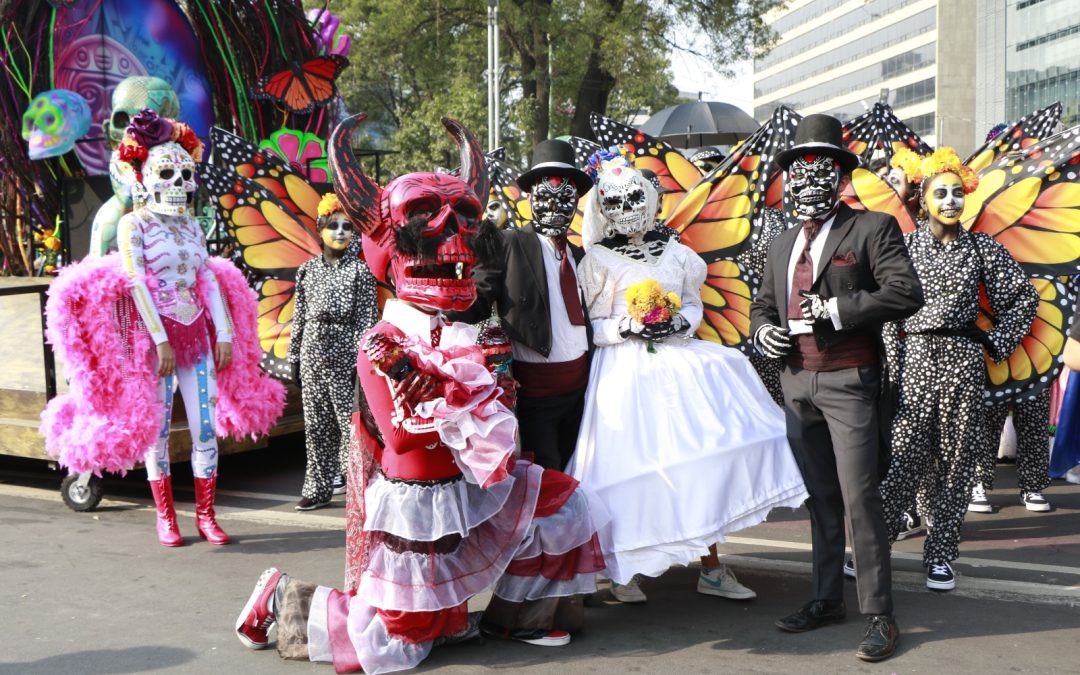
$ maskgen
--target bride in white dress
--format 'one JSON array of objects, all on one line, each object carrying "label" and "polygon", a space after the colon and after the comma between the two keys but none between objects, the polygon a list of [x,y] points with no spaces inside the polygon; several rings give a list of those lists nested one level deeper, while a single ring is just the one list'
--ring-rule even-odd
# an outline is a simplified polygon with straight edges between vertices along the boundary
[{"label": "bride in white dress", "polygon": [[[755,598],[716,558],[715,546],[731,533],[761,523],[774,506],[798,507],[808,496],[787,440],[783,411],[774,403],[747,359],[738,350],[692,338],[704,314],[699,290],[706,279],[706,264],[690,247],[650,232],[658,198],[655,188],[632,167],[618,166],[601,172],[589,199],[583,230],[586,255],[577,269],[596,339],[584,412],[575,454],[566,469],[605,504],[613,519],[601,542],[617,600],[642,603],[646,598],[637,585],[637,575],[658,576],[673,565],[686,564],[709,549],[698,584],[699,592],[735,599]],[[669,323],[646,327],[628,317],[627,288],[650,278],[681,297],[682,309]]]}]

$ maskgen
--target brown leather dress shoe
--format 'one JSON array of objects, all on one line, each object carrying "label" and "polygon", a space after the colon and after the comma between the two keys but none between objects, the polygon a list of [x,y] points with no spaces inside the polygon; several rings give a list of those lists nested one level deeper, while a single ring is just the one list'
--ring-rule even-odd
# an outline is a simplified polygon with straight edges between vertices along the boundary
[{"label": "brown leather dress shoe", "polygon": [[842,622],[846,615],[846,608],[843,601],[813,600],[806,604],[796,612],[779,620],[774,624],[781,630],[794,633],[806,632],[829,624]]},{"label": "brown leather dress shoe", "polygon": [[899,630],[893,615],[874,615],[868,617],[866,632],[857,652],[856,656],[863,661],[874,662],[885,660],[894,654],[899,638]]}]

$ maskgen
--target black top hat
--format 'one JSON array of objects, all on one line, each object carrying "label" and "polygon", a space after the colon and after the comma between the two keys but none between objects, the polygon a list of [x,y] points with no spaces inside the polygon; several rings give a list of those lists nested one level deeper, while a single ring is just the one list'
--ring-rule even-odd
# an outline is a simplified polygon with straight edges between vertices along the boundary
[{"label": "black top hat", "polygon": [[519,187],[526,192],[531,192],[532,188],[542,177],[553,176],[558,176],[566,178],[574,183],[580,196],[586,193],[593,186],[593,181],[587,174],[576,167],[574,151],[572,147],[568,142],[556,139],[550,139],[538,143],[533,150],[533,163],[531,168],[519,176],[516,181]]},{"label": "black top hat", "polygon": [[802,119],[796,130],[794,147],[776,154],[774,162],[785,171],[797,157],[805,155],[825,155],[833,158],[839,163],[844,173],[849,173],[860,164],[858,157],[845,148],[842,137],[842,124],[837,118],[824,114],[811,114]]}]

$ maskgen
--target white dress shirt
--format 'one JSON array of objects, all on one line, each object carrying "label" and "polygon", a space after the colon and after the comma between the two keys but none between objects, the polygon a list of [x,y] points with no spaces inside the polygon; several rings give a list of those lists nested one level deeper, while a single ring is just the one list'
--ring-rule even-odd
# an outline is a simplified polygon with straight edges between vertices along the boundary
[{"label": "white dress shirt", "polygon": [[[810,253],[814,268],[814,279],[816,279],[821,268],[821,258],[827,237],[835,218],[835,214],[822,224],[821,229],[810,244]],[[792,284],[796,265],[805,245],[806,235],[800,224],[798,233],[788,261],[785,296],[790,302]],[[791,335],[812,334],[812,325],[803,320],[789,319],[788,324]],[[843,325],[838,313],[836,298],[828,298],[826,303],[834,328],[838,331],[842,329]]]},{"label": "white dress shirt", "polygon": [[[541,246],[544,269],[548,291],[548,299],[552,340],[550,354],[546,357],[537,351],[517,342],[512,343],[514,360],[531,363],[561,363],[576,360],[588,351],[588,340],[585,326],[575,326],[570,323],[561,291],[560,278],[561,257],[557,248],[550,238],[537,234]],[[566,252],[576,277],[577,267],[568,245]]]}]

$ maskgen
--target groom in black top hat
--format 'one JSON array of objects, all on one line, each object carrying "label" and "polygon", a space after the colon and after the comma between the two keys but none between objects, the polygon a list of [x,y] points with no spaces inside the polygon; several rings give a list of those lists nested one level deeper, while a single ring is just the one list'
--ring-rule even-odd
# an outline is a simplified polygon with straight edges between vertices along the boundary
[{"label": "groom in black top hat", "polygon": [[546,140],[534,147],[532,167],[517,179],[519,187],[528,194],[534,220],[521,228],[499,231],[500,264],[489,267],[478,266],[473,273],[479,298],[467,312],[451,314],[448,318],[476,323],[489,317],[494,305],[512,342],[514,376],[519,384],[517,411],[523,452],[532,452],[537,463],[546,468],[564,469],[573,453],[582,416],[592,332],[576,277],[576,265],[584,251],[568,243],[565,236],[575,214],[578,199],[592,188],[592,179],[575,166],[572,146],[563,140]]},{"label": "groom in black top hat", "polygon": [[859,160],[843,146],[840,121],[828,115],[807,115],[797,127],[794,147],[777,155],[776,162],[785,172],[785,186],[800,224],[776,238],[770,246],[762,286],[751,306],[751,333],[759,350],[769,357],[786,360],[781,375],[789,440],[807,487],[813,546],[813,600],[791,615],[777,621],[779,629],[799,633],[844,620],[843,577],[846,514],[851,524],[860,610],[869,620],[856,656],[867,661],[879,661],[893,655],[899,633],[893,614],[890,551],[879,489],[881,438],[878,411],[881,386],[881,324],[911,316],[923,303],[922,290],[895,219],[883,213],[854,210],[837,200]]}]

